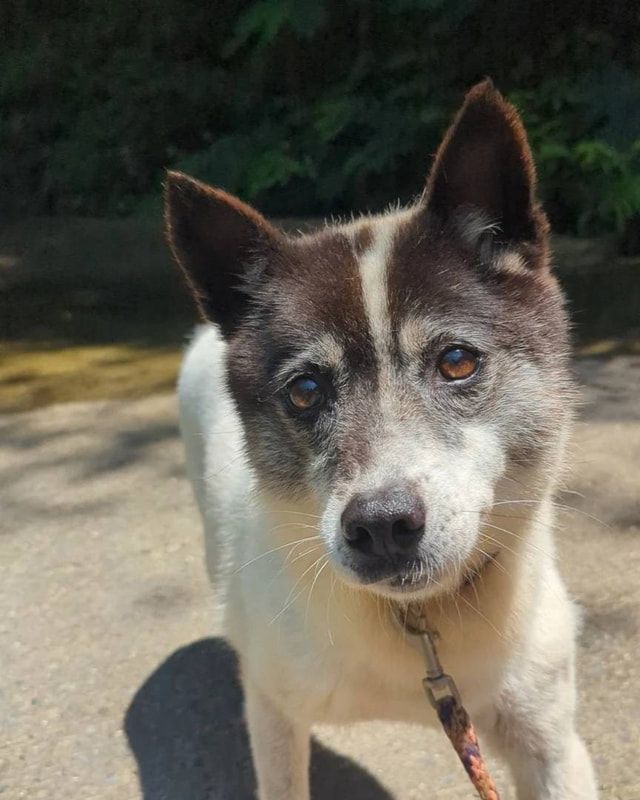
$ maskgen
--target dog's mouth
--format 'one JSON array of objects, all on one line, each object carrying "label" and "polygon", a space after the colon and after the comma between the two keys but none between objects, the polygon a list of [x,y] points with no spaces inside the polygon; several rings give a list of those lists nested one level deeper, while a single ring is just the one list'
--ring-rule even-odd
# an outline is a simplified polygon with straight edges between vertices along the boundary
[{"label": "dog's mouth", "polygon": [[462,571],[449,571],[435,567],[422,560],[413,560],[400,564],[384,564],[375,569],[357,572],[358,580],[361,585],[381,590],[385,593],[402,594],[416,593],[431,589],[435,592],[451,592],[469,587],[482,578],[489,567],[497,559],[499,552],[479,554],[466,565]]},{"label": "dog's mouth", "polygon": [[421,560],[413,559],[402,562],[382,562],[376,565],[369,565],[364,569],[360,566],[353,570],[359,584],[368,588],[396,594],[413,593],[426,589],[429,585],[438,586],[440,579],[439,570]]},{"label": "dog's mouth", "polygon": [[400,593],[405,592],[413,592],[425,588],[429,582],[433,582],[428,575],[412,572],[401,572],[394,576],[389,578],[385,581],[386,585],[391,589]]}]

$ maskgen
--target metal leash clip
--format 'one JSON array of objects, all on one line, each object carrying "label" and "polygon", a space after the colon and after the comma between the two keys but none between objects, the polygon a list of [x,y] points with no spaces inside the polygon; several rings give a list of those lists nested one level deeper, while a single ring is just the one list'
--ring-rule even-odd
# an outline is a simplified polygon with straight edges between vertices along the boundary
[{"label": "metal leash clip", "polygon": [[426,669],[426,676],[422,682],[427,698],[435,710],[441,723],[481,800],[500,800],[499,794],[482,756],[476,734],[468,714],[462,703],[456,684],[452,677],[444,672],[438,656],[435,642],[438,636],[436,632],[430,630],[424,619],[419,620],[425,627],[418,627],[406,618],[401,621],[406,631],[418,639],[423,653]]},{"label": "metal leash clip", "polygon": [[441,701],[451,696],[459,704],[461,700],[456,684],[452,677],[443,671],[434,642],[434,633],[421,631],[417,634],[420,642],[426,665],[426,676],[422,682],[426,695],[434,709],[438,711]]}]

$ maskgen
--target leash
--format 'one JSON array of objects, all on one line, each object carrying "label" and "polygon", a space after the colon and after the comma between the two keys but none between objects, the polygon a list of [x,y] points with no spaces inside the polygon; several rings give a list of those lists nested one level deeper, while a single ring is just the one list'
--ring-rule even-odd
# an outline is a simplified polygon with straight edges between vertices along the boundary
[{"label": "leash", "polygon": [[500,796],[481,754],[477,736],[467,711],[462,704],[456,684],[452,677],[443,671],[437,652],[435,642],[436,634],[426,626],[410,623],[406,617],[399,620],[407,633],[419,639],[425,662],[426,675],[423,681],[423,686],[428,699],[435,710],[444,729],[481,800],[500,800]]}]

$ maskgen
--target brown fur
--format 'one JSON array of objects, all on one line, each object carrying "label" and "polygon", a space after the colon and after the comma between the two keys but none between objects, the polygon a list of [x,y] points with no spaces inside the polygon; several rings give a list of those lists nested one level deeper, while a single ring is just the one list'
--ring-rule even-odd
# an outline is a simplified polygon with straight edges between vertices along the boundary
[{"label": "brown fur", "polygon": [[[520,796],[542,800],[596,800],[595,783],[586,752],[573,727],[573,615],[552,558],[552,507],[571,410],[567,356],[567,323],[561,291],[548,266],[546,220],[535,198],[535,173],[524,131],[514,109],[486,82],[472,89],[439,151],[424,197],[414,207],[288,240],[240,202],[174,175],[168,193],[171,242],[208,318],[221,328],[201,330],[188,352],[180,380],[181,420],[189,467],[205,524],[209,571],[215,579],[236,564],[224,590],[229,634],[241,654],[251,736],[262,800],[308,798],[308,724],[380,717],[423,722],[427,711],[420,700],[421,658],[390,622],[386,609],[414,604],[440,634],[439,648],[477,722],[493,732],[514,765]],[[469,357],[457,350],[469,350],[478,368],[463,380],[448,380],[441,368],[443,354],[454,363]],[[303,380],[317,402],[301,410],[290,402],[290,387]],[[490,558],[479,582],[467,581]],[[290,549],[314,541],[306,553]]]},{"label": "brown fur", "polygon": [[[399,415],[440,422],[433,426],[451,442],[456,437],[456,420],[494,410],[512,373],[517,374],[519,354],[531,359],[549,375],[549,405],[558,404],[552,415],[543,403],[539,419],[521,420],[513,434],[512,457],[532,460],[553,434],[546,421],[565,415],[567,328],[562,293],[548,266],[548,223],[535,198],[535,171],[524,129],[515,109],[486,81],[471,90],[438,151],[422,202],[398,217],[387,268],[387,309],[391,324],[394,368],[398,377],[396,401]],[[301,489],[309,479],[309,464],[322,471],[326,482],[366,465],[370,443],[379,433],[378,389],[379,367],[363,301],[359,261],[372,245],[376,232],[375,217],[291,239],[278,232],[262,216],[238,200],[177,173],[168,174],[167,219],[169,239],[205,316],[219,323],[229,342],[229,383],[245,423],[249,448],[262,476],[270,476],[271,488]],[[282,409],[282,387],[273,382],[283,363],[310,348],[326,331],[336,339],[344,356],[344,375],[327,374],[327,385],[341,386],[330,402],[339,403],[340,426],[327,418],[310,425],[293,419]],[[470,383],[462,393],[443,393],[424,379],[433,372],[439,349],[466,324],[472,324],[490,351],[489,380]],[[420,363],[408,363],[397,336],[409,319],[430,320],[437,330],[426,336]],[[288,451],[288,459],[273,459],[275,448]],[[324,366],[300,363],[300,372]],[[497,230],[486,222],[498,222]]]}]

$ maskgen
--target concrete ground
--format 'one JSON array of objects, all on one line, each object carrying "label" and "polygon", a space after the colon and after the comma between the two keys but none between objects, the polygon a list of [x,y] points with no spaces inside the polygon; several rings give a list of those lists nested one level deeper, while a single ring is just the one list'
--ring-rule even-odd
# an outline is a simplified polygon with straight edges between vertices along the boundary
[{"label": "concrete ground", "polygon": [[[152,396],[141,400],[58,405],[25,414],[0,417],[0,726],[0,793],[2,797],[56,800],[249,800],[253,779],[233,655],[222,641],[205,583],[198,520],[184,475],[172,396]],[[570,507],[560,512],[558,538],[562,569],[572,591],[584,609],[585,623],[580,642],[580,727],[594,758],[604,799],[638,800],[640,780],[637,764],[640,733],[640,357],[621,357],[605,361],[580,361],[579,370],[587,385],[582,416],[575,435],[573,476],[558,501]],[[472,798],[472,792],[441,734],[401,725],[369,724],[341,730],[319,730],[313,765],[314,800],[382,800],[436,797],[442,800]],[[496,769],[506,798],[512,797],[503,771]]]}]

